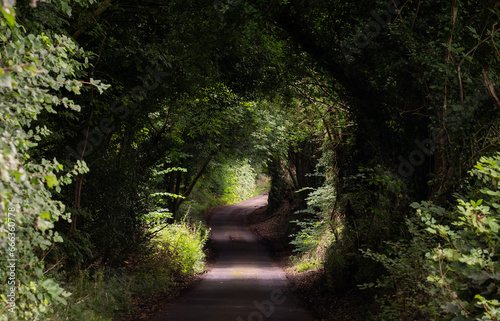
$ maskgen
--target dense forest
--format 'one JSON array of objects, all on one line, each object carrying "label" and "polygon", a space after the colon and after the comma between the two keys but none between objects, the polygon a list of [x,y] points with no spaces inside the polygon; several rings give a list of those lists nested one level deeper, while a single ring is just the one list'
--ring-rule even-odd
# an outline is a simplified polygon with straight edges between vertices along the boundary
[{"label": "dense forest", "polygon": [[366,320],[498,320],[500,313],[500,26],[500,1],[341,0],[145,0],[0,0],[0,207],[0,320],[111,320],[132,308],[137,297],[173,290],[184,276],[204,272],[208,232],[203,213],[218,205],[236,202],[269,189],[268,216],[283,216],[283,229],[295,251],[296,273],[316,269],[322,276],[322,291],[338,297],[356,294],[367,298]]}]

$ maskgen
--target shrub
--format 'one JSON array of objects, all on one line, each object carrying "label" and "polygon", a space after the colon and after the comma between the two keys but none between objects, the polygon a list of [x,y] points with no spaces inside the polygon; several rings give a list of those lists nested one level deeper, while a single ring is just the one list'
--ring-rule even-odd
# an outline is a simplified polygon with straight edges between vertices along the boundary
[{"label": "shrub", "polygon": [[[417,217],[407,220],[412,238],[408,241],[386,243],[391,249],[388,254],[377,254],[366,250],[366,255],[382,263],[388,271],[388,275],[379,279],[376,286],[392,289],[390,293],[383,297],[381,317],[387,319],[405,319],[409,316],[423,315],[438,320],[497,320],[500,316],[500,265],[498,253],[500,246],[499,223],[500,213],[500,153],[492,157],[483,157],[470,172],[473,178],[468,198],[458,197],[456,206],[450,211],[428,202],[411,205],[417,209]],[[361,287],[374,287],[376,284],[366,284]]]},{"label": "shrub", "polygon": [[[32,125],[43,112],[55,113],[63,108],[78,111],[80,107],[63,95],[72,92],[78,95],[83,88],[83,83],[74,79],[84,76],[84,71],[88,66],[89,53],[85,52],[69,37],[52,34],[30,34],[16,22],[12,9],[4,2],[0,19],[0,222],[0,312],[0,320],[30,320],[42,317],[51,311],[55,304],[65,304],[69,293],[64,290],[52,279],[45,275],[45,257],[55,242],[62,242],[61,235],[54,231],[54,223],[61,219],[67,219],[64,204],[52,199],[53,191],[59,192],[62,185],[69,183],[73,175],[86,173],[86,166],[80,163],[72,169],[65,168],[56,160],[43,159],[38,162],[30,158],[31,149],[51,133],[47,128]],[[96,81],[90,80],[101,91],[105,88]],[[61,176],[63,170],[68,172]]]},{"label": "shrub", "polygon": [[333,232],[331,230],[331,224],[329,215],[331,211],[330,207],[335,198],[334,188],[328,185],[325,185],[311,191],[306,199],[308,207],[304,210],[295,211],[295,215],[300,216],[300,219],[290,221],[295,224],[298,230],[297,232],[291,235],[292,239],[291,244],[295,246],[294,251],[298,253],[294,258],[294,267],[299,272],[320,268],[323,264],[326,251],[330,244],[335,240]]},{"label": "shrub", "polygon": [[157,229],[156,237],[153,241],[156,247],[155,257],[160,258],[165,262],[173,274],[181,276],[196,273],[201,273],[205,271],[204,261],[205,257],[203,248],[208,237],[208,231],[200,224],[196,225],[185,222],[170,224]]},{"label": "shrub", "polygon": [[117,312],[125,310],[131,306],[132,290],[134,279],[124,274],[117,274],[114,270],[97,269],[91,277],[88,271],[79,271],[78,275],[70,280],[72,281],[66,285],[67,289],[73,294],[68,300],[67,305],[56,305],[53,313],[48,315],[48,319],[55,321],[61,320],[86,320],[90,321],[105,320],[111,321]]},{"label": "shrub", "polygon": [[436,299],[442,308],[442,313],[450,320],[453,316],[458,320],[494,320],[500,318],[500,263],[498,254],[500,247],[499,221],[500,216],[500,153],[493,157],[483,157],[470,173],[478,179],[467,201],[462,199],[457,200],[458,204],[452,212],[445,212],[448,223],[440,224],[430,212],[420,211],[427,232],[437,235],[441,238],[439,245],[426,255],[430,261],[428,281],[434,284],[438,289]]},{"label": "shrub", "polygon": [[110,269],[101,267],[78,272],[65,286],[66,290],[71,292],[72,296],[68,298],[67,305],[55,304],[53,311],[48,316],[50,320],[112,320],[119,314],[129,312],[134,306],[134,300],[139,297],[153,295],[157,293],[166,293],[175,288],[177,278],[192,274],[201,273],[205,271],[203,247],[208,237],[208,231],[201,224],[197,225],[184,222],[174,224],[155,227],[156,235],[151,241],[151,252],[141,259],[131,262],[129,268],[117,269]]}]

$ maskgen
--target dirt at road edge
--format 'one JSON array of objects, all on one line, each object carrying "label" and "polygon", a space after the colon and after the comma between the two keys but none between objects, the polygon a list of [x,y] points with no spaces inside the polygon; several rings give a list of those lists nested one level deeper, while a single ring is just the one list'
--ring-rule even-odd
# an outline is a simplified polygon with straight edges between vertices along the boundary
[{"label": "dirt at road edge", "polygon": [[280,267],[284,270],[291,287],[296,287],[298,297],[304,301],[308,308],[318,320],[331,321],[362,321],[366,320],[366,316],[359,315],[360,311],[367,311],[367,306],[365,306],[356,293],[349,293],[342,297],[340,297],[328,291],[325,287],[325,278],[323,270],[316,270],[298,273],[291,269],[293,265],[291,259],[293,252],[293,248],[290,244],[284,228],[287,225],[282,221],[288,219],[289,213],[280,212],[290,210],[285,205],[285,209],[281,208],[279,213],[273,216],[269,217],[266,211],[266,207],[260,208],[248,215],[245,224],[259,239],[268,249]]}]

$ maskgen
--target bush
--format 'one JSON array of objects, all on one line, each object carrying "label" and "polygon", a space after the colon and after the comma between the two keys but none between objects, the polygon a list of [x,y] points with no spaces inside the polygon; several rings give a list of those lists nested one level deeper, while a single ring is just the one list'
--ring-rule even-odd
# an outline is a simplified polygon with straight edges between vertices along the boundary
[{"label": "bush", "polygon": [[326,250],[335,239],[334,234],[331,230],[332,222],[329,222],[331,209],[329,209],[335,198],[335,193],[333,187],[325,185],[311,191],[306,199],[307,205],[307,209],[294,212],[301,218],[289,222],[296,225],[298,231],[291,235],[292,239],[291,244],[295,247],[294,250],[297,254],[294,258],[294,268],[299,272],[320,268],[324,261]]},{"label": "bush", "polygon": [[[407,221],[412,237],[410,241],[387,243],[391,249],[388,254],[377,254],[366,250],[366,255],[382,263],[388,271],[388,275],[378,280],[377,286],[392,290],[385,295],[382,304],[381,319],[406,319],[410,316],[422,315],[437,320],[497,320],[500,316],[500,265],[498,253],[500,246],[499,224],[500,212],[500,153],[492,157],[483,157],[470,173],[473,178],[468,198],[458,197],[456,206],[450,211],[428,202],[411,205],[417,209],[418,216]],[[361,287],[374,287],[376,284],[366,284]]]},{"label": "bush", "polygon": [[99,268],[90,270],[81,271],[66,284],[65,289],[73,294],[68,299],[67,305],[56,304],[48,319],[56,321],[61,320],[113,320],[118,314],[130,312],[134,305],[134,300],[140,297],[169,292],[175,288],[177,279],[192,274],[201,273],[205,271],[203,247],[208,237],[208,231],[201,225],[196,225],[185,222],[174,224],[155,227],[156,233],[155,238],[151,240],[151,251],[148,255],[130,263],[128,268],[119,269]]},{"label": "bush", "polygon": [[112,321],[117,312],[127,310],[131,305],[133,284],[135,280],[131,277],[124,274],[118,274],[112,270],[99,269],[90,276],[88,271],[79,271],[78,276],[74,277],[66,287],[73,294],[68,300],[67,305],[56,305],[52,314],[48,315],[48,319],[55,321],[61,320],[86,320],[90,321],[103,320]]},{"label": "bush", "polygon": [[[41,141],[52,133],[45,127],[34,126],[34,123],[41,114],[67,110],[79,111],[80,107],[63,95],[72,92],[78,95],[83,88],[83,83],[75,79],[84,76],[90,54],[84,51],[71,39],[65,36],[52,34],[29,34],[16,21],[12,9],[4,2],[0,19],[0,212],[0,308],[0,320],[31,320],[43,317],[57,304],[65,304],[69,293],[63,290],[54,280],[47,277],[44,259],[56,242],[62,242],[62,237],[53,229],[56,221],[68,219],[63,203],[53,200],[54,191],[59,193],[62,185],[69,184],[72,176],[85,173],[88,169],[81,162],[73,168],[65,168],[55,159],[42,159],[38,161],[30,158],[33,148]],[[101,92],[106,87],[92,81]],[[38,62],[44,62],[42,68]]]},{"label": "bush", "polygon": [[208,237],[208,231],[200,224],[196,225],[186,222],[182,222],[164,226],[157,229],[156,237],[153,241],[155,245],[155,252],[154,257],[158,260],[162,261],[164,266],[167,266],[174,275],[183,276],[188,274],[201,273],[205,271],[204,261],[205,255],[203,248]]}]

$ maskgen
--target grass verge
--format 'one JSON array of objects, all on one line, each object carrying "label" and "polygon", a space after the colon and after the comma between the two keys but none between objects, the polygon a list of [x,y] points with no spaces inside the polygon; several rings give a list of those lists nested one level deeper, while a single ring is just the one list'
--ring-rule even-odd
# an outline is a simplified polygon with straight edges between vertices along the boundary
[{"label": "grass verge", "polygon": [[113,269],[102,266],[90,268],[84,271],[80,271],[67,282],[64,286],[66,290],[72,293],[66,305],[61,304],[55,307],[55,312],[49,316],[49,320],[58,321],[66,320],[85,321],[139,320],[147,318],[160,309],[163,304],[181,295],[185,289],[192,287],[202,277],[198,276],[205,271],[205,257],[204,248],[208,235],[208,230],[200,224],[195,225],[188,222],[182,222],[158,228],[155,237],[151,240],[150,249],[147,254],[129,261],[121,268]]}]

